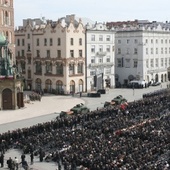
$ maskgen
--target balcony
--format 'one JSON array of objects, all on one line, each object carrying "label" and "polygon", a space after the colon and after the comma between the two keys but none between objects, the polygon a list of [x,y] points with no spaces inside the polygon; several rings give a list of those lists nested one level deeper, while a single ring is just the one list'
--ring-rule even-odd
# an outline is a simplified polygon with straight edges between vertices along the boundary
[{"label": "balcony", "polygon": [[89,68],[102,67],[111,67],[115,64],[112,62],[107,62],[103,63],[93,63],[89,64]]},{"label": "balcony", "polygon": [[96,55],[100,57],[106,56],[107,52],[97,52]]}]

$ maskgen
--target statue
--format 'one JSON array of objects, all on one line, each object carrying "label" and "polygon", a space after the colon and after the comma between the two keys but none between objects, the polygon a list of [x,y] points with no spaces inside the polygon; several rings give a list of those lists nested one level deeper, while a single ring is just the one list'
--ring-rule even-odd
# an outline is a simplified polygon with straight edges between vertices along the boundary
[{"label": "statue", "polygon": [[13,75],[11,63],[9,62],[11,62],[10,59],[10,52],[8,46],[8,42],[5,37],[1,32],[0,34],[0,75],[3,76],[8,77]]}]

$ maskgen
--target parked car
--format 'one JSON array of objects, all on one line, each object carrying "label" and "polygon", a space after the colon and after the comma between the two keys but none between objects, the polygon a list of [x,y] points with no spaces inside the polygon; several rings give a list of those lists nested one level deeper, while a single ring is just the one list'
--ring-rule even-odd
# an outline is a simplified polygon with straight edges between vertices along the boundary
[{"label": "parked car", "polygon": [[152,86],[157,86],[161,85],[161,82],[156,82],[152,83]]}]

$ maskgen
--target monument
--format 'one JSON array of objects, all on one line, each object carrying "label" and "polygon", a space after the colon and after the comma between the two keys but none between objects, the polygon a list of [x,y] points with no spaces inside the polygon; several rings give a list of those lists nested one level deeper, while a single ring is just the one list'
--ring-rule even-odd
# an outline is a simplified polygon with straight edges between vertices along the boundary
[{"label": "monument", "polygon": [[0,33],[0,110],[11,110],[18,109],[22,107],[24,107],[23,90],[23,82],[21,76],[17,73],[17,69],[15,65],[13,65],[11,58],[11,53],[8,47],[8,42],[3,34]]}]

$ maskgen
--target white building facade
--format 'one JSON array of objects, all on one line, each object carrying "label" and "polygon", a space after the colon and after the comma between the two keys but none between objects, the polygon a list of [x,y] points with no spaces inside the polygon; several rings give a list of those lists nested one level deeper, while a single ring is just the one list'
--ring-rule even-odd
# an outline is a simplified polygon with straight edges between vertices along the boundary
[{"label": "white building facade", "polygon": [[143,80],[147,82],[154,81],[164,82],[168,81],[167,69],[170,65],[170,29],[169,24],[165,24],[155,22],[151,23],[139,24],[137,27],[120,28],[116,31],[115,42],[115,73],[116,83],[120,83],[126,85],[129,81],[134,80]]},{"label": "white building facade", "polygon": [[115,32],[112,30],[107,29],[106,25],[102,23],[97,23],[92,26],[86,26],[86,57],[87,55],[86,61],[87,73],[86,77],[87,87],[87,91],[91,91],[101,89],[108,87],[110,88],[114,88],[115,84],[115,76],[114,61],[115,55],[114,57]]},{"label": "white building facade", "polygon": [[80,22],[75,24],[73,15],[68,18],[67,19],[69,22],[66,23],[66,18],[62,18],[55,22],[53,21],[47,21],[40,19],[28,19],[24,21],[22,26],[15,30],[16,50],[16,57],[18,68],[20,68],[24,79],[25,85],[25,89],[32,90],[44,90],[44,92],[54,92],[58,94],[64,93],[68,93],[73,92],[73,93],[82,92],[86,90],[85,81],[85,31],[82,23]]}]

